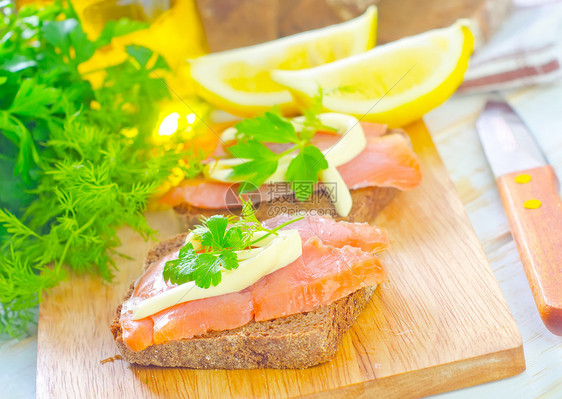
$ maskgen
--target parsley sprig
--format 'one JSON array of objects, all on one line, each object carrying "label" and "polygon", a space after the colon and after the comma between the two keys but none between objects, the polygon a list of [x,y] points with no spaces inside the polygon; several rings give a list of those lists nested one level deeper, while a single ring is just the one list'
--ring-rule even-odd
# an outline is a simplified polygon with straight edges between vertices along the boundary
[{"label": "parsley sprig", "polygon": [[[291,185],[292,190],[298,200],[303,201],[310,197],[318,180],[318,173],[327,168],[328,164],[321,150],[310,142],[317,130],[324,128],[318,119],[318,115],[321,111],[321,92],[318,106],[314,106],[305,112],[305,118],[302,129],[298,132],[292,123],[281,115],[278,110],[269,111],[257,117],[243,120],[236,125],[238,142],[229,148],[230,153],[235,157],[248,159],[248,161],[233,167],[230,178],[242,181],[239,189],[240,193],[251,191],[260,186],[277,170],[281,158],[287,155],[296,154],[289,163],[285,178]],[[264,143],[270,143],[289,144],[288,149],[279,153],[270,150]]]},{"label": "parsley sprig", "polygon": [[[201,220],[201,224],[192,230],[194,238],[201,246],[197,251],[191,241],[181,248],[178,255],[178,259],[167,261],[163,270],[164,279],[174,284],[182,284],[193,280],[197,286],[204,288],[217,285],[221,282],[223,270],[232,270],[240,267],[236,251],[250,249],[260,241],[272,235],[277,235],[280,229],[302,218],[298,217],[282,224],[273,229],[267,229],[257,220],[250,202],[243,200],[243,211],[240,217],[216,215]],[[257,232],[265,233],[256,237]]]}]

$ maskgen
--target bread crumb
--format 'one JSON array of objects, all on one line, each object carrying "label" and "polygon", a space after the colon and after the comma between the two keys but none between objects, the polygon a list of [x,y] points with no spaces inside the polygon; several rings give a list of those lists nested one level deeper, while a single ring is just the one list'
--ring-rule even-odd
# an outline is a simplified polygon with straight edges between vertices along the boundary
[{"label": "bread crumb", "polygon": [[118,354],[118,355],[113,356],[100,361],[101,364],[104,364],[115,361],[116,360],[121,360],[122,358],[122,356]]}]

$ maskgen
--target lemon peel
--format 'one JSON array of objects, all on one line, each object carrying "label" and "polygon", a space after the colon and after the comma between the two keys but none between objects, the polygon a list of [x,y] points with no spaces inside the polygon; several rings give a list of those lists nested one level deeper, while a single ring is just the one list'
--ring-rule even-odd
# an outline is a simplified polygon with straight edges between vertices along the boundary
[{"label": "lemon peel", "polygon": [[[418,119],[450,97],[461,83],[473,50],[474,39],[467,20],[460,20],[449,27],[430,31],[376,47],[364,53],[313,68],[296,71],[275,70],[271,74],[272,79],[290,89],[295,98],[305,105],[311,104],[320,86],[326,94],[321,102],[325,112],[339,112],[353,115],[362,120],[387,124],[391,126],[403,126]],[[347,90],[338,90],[344,86]]]}]

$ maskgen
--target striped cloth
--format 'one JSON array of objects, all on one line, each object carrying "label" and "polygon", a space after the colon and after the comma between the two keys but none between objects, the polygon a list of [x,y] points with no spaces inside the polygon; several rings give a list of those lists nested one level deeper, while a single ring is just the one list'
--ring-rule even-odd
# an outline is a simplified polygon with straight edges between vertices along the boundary
[{"label": "striped cloth", "polygon": [[465,75],[464,81],[458,92],[465,93],[484,92],[511,89],[540,84],[545,84],[562,78],[562,1],[551,1],[539,3],[535,0],[520,0],[511,16],[493,38],[472,57],[470,66]]}]

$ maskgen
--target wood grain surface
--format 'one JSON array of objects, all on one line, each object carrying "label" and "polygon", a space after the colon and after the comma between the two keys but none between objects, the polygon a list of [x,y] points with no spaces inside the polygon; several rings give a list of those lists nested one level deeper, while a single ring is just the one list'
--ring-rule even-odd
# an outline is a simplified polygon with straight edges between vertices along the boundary
[{"label": "wood grain surface", "polygon": [[[346,335],[335,359],[323,365],[305,370],[209,370],[166,369],[132,366],[120,360],[103,364],[99,362],[118,353],[108,329],[115,307],[126,292],[130,281],[139,275],[142,265],[142,259],[150,245],[127,229],[122,230],[123,252],[137,260],[117,259],[119,270],[114,285],[104,284],[89,276],[75,277],[50,292],[41,305],[38,331],[37,398],[94,397],[112,398],[193,397],[201,398],[234,397],[371,397],[376,394],[391,398],[420,397],[515,375],[525,369],[521,337],[455,190],[423,124],[419,122],[408,127],[416,152],[420,155],[424,177],[422,185],[413,191],[400,194],[379,216],[376,223],[389,229],[392,245],[385,257],[390,282],[380,287],[366,309]],[[165,236],[175,233],[170,213],[150,216],[150,222]]]},{"label": "wood grain surface", "polygon": [[506,174],[498,178],[498,188],[521,259],[539,313],[546,327],[554,334],[562,335],[562,237],[559,233],[562,229],[562,204],[559,194],[559,183],[551,166],[542,166],[532,169]]},{"label": "wood grain surface", "polygon": [[196,0],[210,50],[214,52],[256,44],[304,31],[323,27],[348,20],[362,14],[370,4],[375,4],[379,7],[378,43],[384,43],[432,29],[448,26],[460,18],[471,18],[480,32],[479,37],[485,41],[496,31],[509,14],[511,7],[511,0],[369,0],[239,0]]}]

